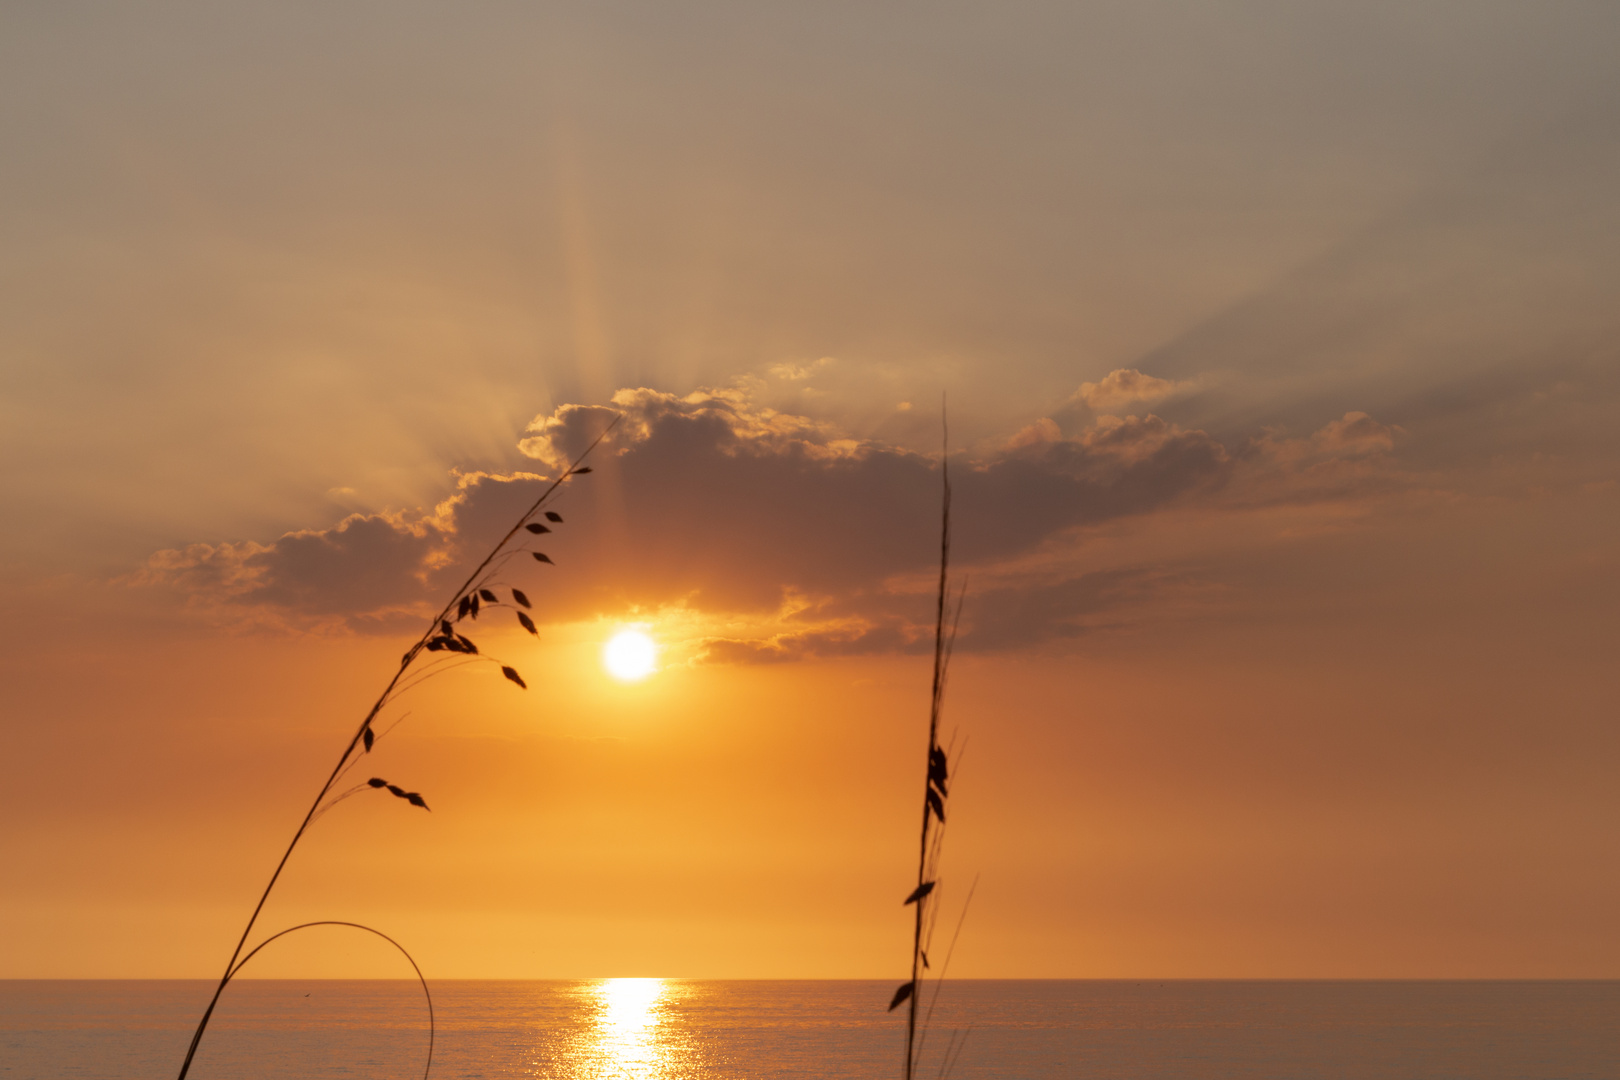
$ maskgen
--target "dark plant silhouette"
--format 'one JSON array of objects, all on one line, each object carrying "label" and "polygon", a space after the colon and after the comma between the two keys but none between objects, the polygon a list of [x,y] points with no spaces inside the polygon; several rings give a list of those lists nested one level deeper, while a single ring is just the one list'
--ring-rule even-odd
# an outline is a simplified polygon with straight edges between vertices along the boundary
[{"label": "dark plant silhouette", "polygon": [[[314,820],[338,803],[368,790],[385,790],[413,806],[430,810],[423,796],[381,778],[373,778],[333,794],[335,788],[388,731],[378,732],[372,727],[385,707],[425,680],[450,669],[476,663],[495,663],[505,678],[524,690],[528,686],[516,669],[485,653],[458,629],[468,619],[476,622],[480,613],[500,606],[514,609],[519,624],[532,635],[538,630],[526,610],[533,607],[524,591],[500,584],[495,577],[512,559],[528,552],[537,562],[555,564],[544,552],[511,542],[525,532],[524,541],[551,532],[551,525],[563,524],[562,515],[545,507],[568,480],[592,471],[581,463],[620,421],[617,416],[563,472],[562,471],[478,565],[401,659],[400,665],[347,744],[280,859],[251,914],[190,1043],[176,1080],[185,1080],[205,1030],[226,986],[247,958],[241,955],[257,920],[292,853]],[[513,602],[506,604],[495,590],[497,584],[509,593]],[[419,659],[428,654],[440,654],[413,668]]]},{"label": "dark plant silhouette", "polygon": [[[952,599],[950,574],[951,520],[951,485],[948,477],[948,452],[941,458],[942,506],[939,574],[936,601],[936,622],[924,789],[922,802],[917,884],[902,903],[915,906],[910,980],[896,988],[888,1007],[891,1012],[903,1004],[908,1005],[904,1080],[912,1080],[921,1058],[918,1018],[921,979],[931,967],[928,953],[939,908],[938,866],[948,805],[952,750],[940,745],[939,729],[948,672],[965,590],[965,585]],[[958,1048],[954,1033],[940,1072],[943,1077],[954,1060],[951,1051]]]},{"label": "dark plant silhouette", "polygon": [[299,930],[320,926],[345,926],[365,931],[383,939],[398,950],[412,967],[423,990],[428,1010],[429,1036],[424,1074],[426,1080],[431,1069],[436,1033],[436,1025],[432,999],[426,980],[411,954],[398,942],[382,932],[363,924],[338,920],[320,920],[290,927],[270,936],[236,962],[228,974],[233,977],[256,955],[267,946],[280,938]]}]

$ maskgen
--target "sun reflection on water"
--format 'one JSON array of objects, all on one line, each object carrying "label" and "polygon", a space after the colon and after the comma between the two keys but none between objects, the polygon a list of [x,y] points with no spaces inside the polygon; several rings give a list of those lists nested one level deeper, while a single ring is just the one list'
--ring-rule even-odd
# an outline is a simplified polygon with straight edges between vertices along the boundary
[{"label": "sun reflection on water", "polygon": [[619,978],[603,980],[593,988],[596,996],[596,1048],[604,1068],[604,1076],[627,1077],[633,1080],[652,1080],[666,1075],[666,1062],[658,1047],[658,1030],[663,1018],[661,1006],[666,992],[664,980],[653,978]]},{"label": "sun reflection on water", "polygon": [[531,1076],[534,1080],[696,1080],[706,1074],[704,1050],[690,1020],[694,989],[688,982],[655,978],[618,978],[571,983],[558,1002],[563,1008],[548,1015],[545,1009],[530,1014],[536,1024]]}]

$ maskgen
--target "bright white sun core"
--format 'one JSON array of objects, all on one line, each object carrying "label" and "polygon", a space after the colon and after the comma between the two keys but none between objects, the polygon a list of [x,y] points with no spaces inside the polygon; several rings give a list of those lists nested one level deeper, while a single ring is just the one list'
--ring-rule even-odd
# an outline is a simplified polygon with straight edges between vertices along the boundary
[{"label": "bright white sun core", "polygon": [[610,675],[622,681],[633,682],[646,678],[656,670],[657,646],[646,633],[635,629],[625,629],[613,636],[604,647],[602,655],[603,665]]}]

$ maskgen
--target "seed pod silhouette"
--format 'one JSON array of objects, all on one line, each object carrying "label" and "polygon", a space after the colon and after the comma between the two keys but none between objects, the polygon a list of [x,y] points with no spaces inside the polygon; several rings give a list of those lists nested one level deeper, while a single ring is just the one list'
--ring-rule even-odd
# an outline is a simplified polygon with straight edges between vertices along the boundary
[{"label": "seed pod silhouette", "polygon": [[903,902],[903,906],[911,904],[920,900],[928,895],[935,888],[935,882],[929,881],[921,884],[914,889]]},{"label": "seed pod silhouette", "polygon": [[363,729],[362,736],[364,747],[366,752],[370,752],[372,748],[374,740],[374,734],[369,725]]},{"label": "seed pod silhouette", "polygon": [[573,470],[574,475],[580,475],[587,474],[593,471],[591,466],[585,466]]},{"label": "seed pod silhouette", "polygon": [[404,796],[411,805],[420,807],[431,812],[430,807],[428,807],[420,793],[410,792]]},{"label": "seed pod silhouette", "polygon": [[945,820],[945,816],[943,803],[937,791],[930,787],[926,792],[927,802],[929,807],[937,817],[942,824]]},{"label": "seed pod silhouette", "polygon": [[498,598],[494,592],[488,589],[479,589],[479,595],[485,603],[493,604],[498,602]]},{"label": "seed pod silhouette", "polygon": [[537,636],[537,629],[531,618],[525,613],[520,611],[516,613],[518,621],[529,632],[533,635]]},{"label": "seed pod silhouette", "polygon": [[515,683],[521,688],[527,689],[526,684],[517,671],[509,666],[502,666],[502,673],[506,678]]},{"label": "seed pod silhouette", "polygon": [[912,995],[914,988],[914,982],[907,982],[898,987],[888,1007],[888,1011],[892,1012],[896,1008],[903,1003]]},{"label": "seed pod silhouette", "polygon": [[463,596],[458,602],[457,615],[457,622],[466,617],[471,612],[471,598],[467,596]]},{"label": "seed pod silhouette", "polygon": [[546,554],[538,552],[532,552],[533,556],[536,561],[542,562],[554,565],[553,561]]},{"label": "seed pod silhouette", "polygon": [[478,654],[478,649],[473,641],[461,635],[456,635],[461,647],[459,651],[472,654]]},{"label": "seed pod silhouette", "polygon": [[513,588],[511,592],[514,600],[524,608],[531,608],[532,606],[525,593],[521,589]]},{"label": "seed pod silhouette", "polygon": [[381,788],[388,786],[388,782],[380,778],[373,777],[366,782],[374,789]]},{"label": "seed pod silhouette", "polygon": [[480,598],[476,595],[470,596],[470,604],[469,608],[471,616],[475,621],[478,617],[480,606]]},{"label": "seed pod silhouette", "polygon": [[406,798],[408,793],[402,788],[392,783],[386,785],[388,791],[397,797]]},{"label": "seed pod silhouette", "polygon": [[453,628],[448,620],[441,620],[440,625],[444,636],[453,636],[454,632]]},{"label": "seed pod silhouette", "polygon": [[545,516],[548,520],[554,523],[562,523],[563,519],[561,515],[554,511],[546,511]]},{"label": "seed pod silhouette", "polygon": [[548,526],[538,523],[531,523],[524,526],[528,531],[537,535],[551,532]]}]

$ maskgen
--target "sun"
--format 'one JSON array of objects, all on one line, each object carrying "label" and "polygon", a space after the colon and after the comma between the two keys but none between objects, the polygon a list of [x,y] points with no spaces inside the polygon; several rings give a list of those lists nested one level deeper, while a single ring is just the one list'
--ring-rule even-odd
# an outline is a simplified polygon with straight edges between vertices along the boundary
[{"label": "sun", "polygon": [[613,636],[605,645],[602,655],[603,666],[614,678],[627,682],[635,682],[645,678],[656,671],[657,645],[646,633],[635,629],[625,629]]}]

